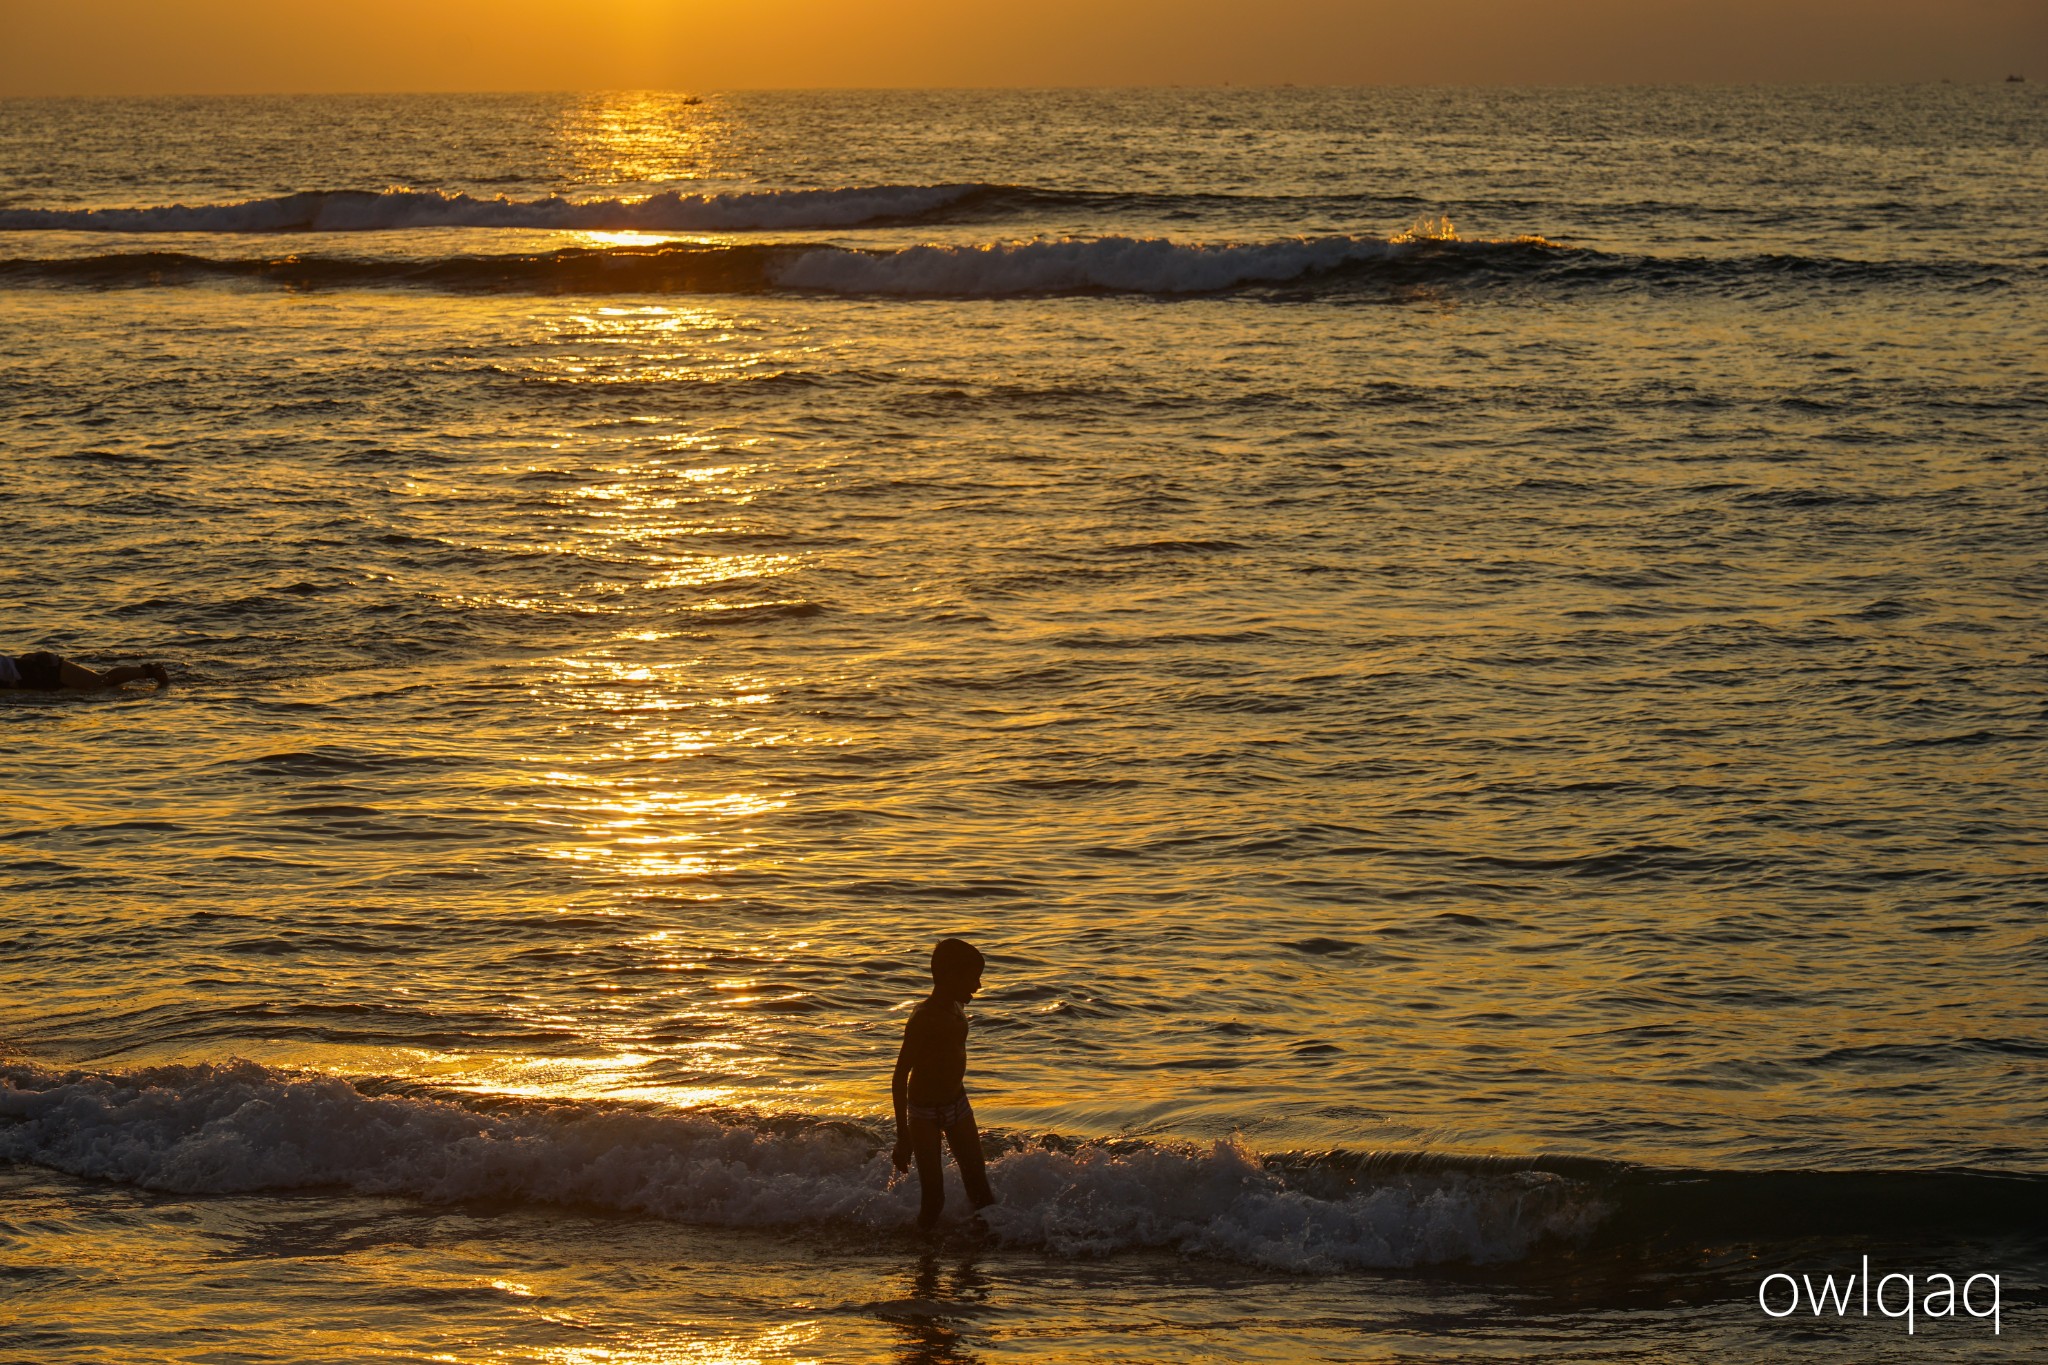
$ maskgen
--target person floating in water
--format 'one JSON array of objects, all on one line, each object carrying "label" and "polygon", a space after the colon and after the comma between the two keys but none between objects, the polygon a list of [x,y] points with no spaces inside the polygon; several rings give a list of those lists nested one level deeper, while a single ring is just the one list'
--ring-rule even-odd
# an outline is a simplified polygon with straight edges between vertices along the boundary
[{"label": "person floating in water", "polygon": [[995,1202],[988,1182],[976,1120],[964,1087],[968,1019],[961,1007],[979,991],[985,960],[977,948],[956,937],[938,942],[931,955],[932,992],[910,1015],[893,1075],[892,1092],[898,1137],[892,1159],[896,1171],[908,1171],[914,1157],[921,1193],[918,1227],[928,1230],[936,1223],[945,1199],[940,1139],[949,1144],[970,1201],[977,1210]]},{"label": "person floating in water", "polygon": [[89,691],[111,688],[146,679],[153,681],[159,689],[169,685],[168,673],[162,664],[122,665],[99,671],[47,651],[36,651],[16,656],[0,655],[0,688],[52,691],[70,690]]}]

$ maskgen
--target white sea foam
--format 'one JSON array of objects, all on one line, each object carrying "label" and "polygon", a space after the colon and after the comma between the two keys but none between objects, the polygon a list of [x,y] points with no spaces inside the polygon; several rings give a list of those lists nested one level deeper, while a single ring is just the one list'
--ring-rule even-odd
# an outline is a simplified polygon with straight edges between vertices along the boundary
[{"label": "white sea foam", "polygon": [[648,197],[576,201],[558,196],[529,201],[399,189],[383,191],[311,191],[229,204],[132,208],[0,210],[0,231],[40,230],[203,233],[332,232],[465,227],[602,231],[723,231],[844,227],[929,214],[987,188],[967,185],[884,186],[691,194],[669,191]]},{"label": "white sea foam", "polygon": [[[849,1224],[879,1230],[903,1227],[916,1211],[914,1181],[893,1175],[876,1138],[853,1125],[797,1121],[769,1125],[588,1103],[503,1107],[365,1093],[339,1077],[286,1073],[236,1062],[105,1074],[51,1071],[28,1065],[0,1066],[0,1157],[171,1192],[230,1193],[324,1186],[437,1200],[508,1199],[636,1211],[685,1222],[746,1226]],[[1330,1199],[1305,1192],[1236,1145],[1203,1148],[1154,1144],[1018,1149],[994,1160],[990,1172],[1003,1201],[985,1219],[1004,1242],[1077,1255],[1160,1248],[1303,1272],[1515,1259],[1547,1237],[1575,1235],[1598,1214],[1586,1186],[1534,1171],[1388,1179]],[[950,1207],[964,1207],[956,1185]]]},{"label": "white sea foam", "polygon": [[1045,240],[958,246],[926,245],[885,253],[829,248],[812,249],[771,270],[774,282],[786,288],[855,293],[987,296],[1096,290],[1171,294],[1216,291],[1252,283],[1289,281],[1367,261],[1385,260],[1413,247],[1379,238],[1336,236],[1249,244],[1178,243],[1168,239],[1117,237]]}]

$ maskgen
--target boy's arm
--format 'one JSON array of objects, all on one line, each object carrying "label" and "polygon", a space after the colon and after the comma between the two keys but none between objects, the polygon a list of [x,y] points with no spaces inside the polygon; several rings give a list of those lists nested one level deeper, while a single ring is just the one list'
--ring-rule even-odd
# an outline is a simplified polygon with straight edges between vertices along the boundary
[{"label": "boy's arm", "polygon": [[900,1171],[909,1168],[911,1144],[907,1120],[907,1086],[915,1061],[913,1042],[913,1020],[906,1023],[904,1038],[893,1073],[891,1086],[897,1138],[892,1164]]},{"label": "boy's arm", "polygon": [[913,1069],[914,1057],[911,1037],[907,1031],[894,1070],[891,1084],[893,1107],[899,1133],[905,1130],[908,1082]]}]

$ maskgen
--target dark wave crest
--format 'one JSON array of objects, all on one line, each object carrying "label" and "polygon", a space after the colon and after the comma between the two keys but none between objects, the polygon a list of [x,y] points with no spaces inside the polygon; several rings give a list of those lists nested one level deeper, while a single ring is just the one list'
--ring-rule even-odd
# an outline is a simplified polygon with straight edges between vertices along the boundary
[{"label": "dark wave crest", "polygon": [[0,260],[0,285],[111,288],[237,284],[299,289],[421,289],[449,292],[561,294],[797,293],[972,298],[1082,294],[1201,295],[1256,289],[1287,298],[1434,286],[1698,290],[1740,295],[1803,287],[1999,287],[2011,271],[1955,262],[1873,262],[1777,255],[1718,258],[1649,257],[1559,246],[1536,237],[1488,241],[1406,235],[1395,238],[1348,236],[1212,243],[1116,236],[868,249],[804,242],[689,243],[408,258],[315,254],[240,257],[157,251]]},{"label": "dark wave crest", "polygon": [[573,200],[558,195],[535,200],[487,199],[432,190],[306,191],[227,204],[75,209],[33,208],[0,209],[0,231],[42,231],[215,234],[388,231],[430,228],[477,228],[602,231],[723,231],[820,229],[924,221],[949,209],[1011,194],[1007,187],[977,184],[892,185],[689,194],[673,191],[640,198]]},{"label": "dark wave crest", "polygon": [[442,228],[673,232],[793,231],[944,222],[976,222],[1018,215],[1149,216],[1171,221],[1259,209],[1300,216],[1354,216],[1368,212],[1408,216],[1423,210],[1424,202],[1409,196],[1279,196],[1068,189],[976,182],[972,183],[721,191],[575,200],[559,195],[523,200],[430,190],[310,190],[221,204],[83,208],[0,207],[0,232],[50,231],[128,233],[233,234],[394,231]]},{"label": "dark wave crest", "polygon": [[114,288],[150,288],[213,284],[250,284],[296,289],[408,288],[481,293],[755,293],[775,291],[903,296],[988,297],[1082,293],[1195,294],[1329,281],[1388,284],[1452,279],[1479,274],[1526,275],[1560,251],[1537,241],[1500,243],[1333,237],[1241,244],[1182,243],[1159,238],[1106,237],[866,250],[807,243],[677,244],[405,259],[320,255],[230,257],[159,251],[111,253],[78,257],[0,259],[0,284]]}]

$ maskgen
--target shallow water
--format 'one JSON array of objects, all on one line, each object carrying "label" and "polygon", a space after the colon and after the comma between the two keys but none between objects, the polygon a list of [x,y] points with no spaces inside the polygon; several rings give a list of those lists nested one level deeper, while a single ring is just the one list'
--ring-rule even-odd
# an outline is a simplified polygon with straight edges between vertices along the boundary
[{"label": "shallow water", "polygon": [[[181,1281],[136,1270],[124,1245],[184,1237],[221,1272],[190,1305],[191,1354],[292,1358],[292,1323],[327,1323],[338,1359],[366,1320],[397,1357],[605,1359],[1421,1356],[1856,1357],[1893,1323],[1830,1323],[1808,1342],[1756,1311],[1758,1266],[1848,1263],[1855,1247],[2039,1280],[2043,1152],[2043,499],[2042,104],[2023,88],[1812,91],[1271,92],[0,103],[0,389],[16,649],[171,662],[168,695],[0,699],[11,773],[0,1147],[20,1203],[4,1254],[20,1280],[38,1359],[130,1351]],[[990,953],[969,1074],[1004,1196],[990,1239],[922,1262],[882,1155],[888,1065],[931,940],[958,931]],[[546,1295],[478,1289],[534,1257],[551,1257]],[[1948,1325],[1942,1351],[2003,1350],[2011,1326]],[[345,1285],[305,1269],[295,1237],[338,1249]],[[686,1290],[649,1247],[712,1278]]]}]

